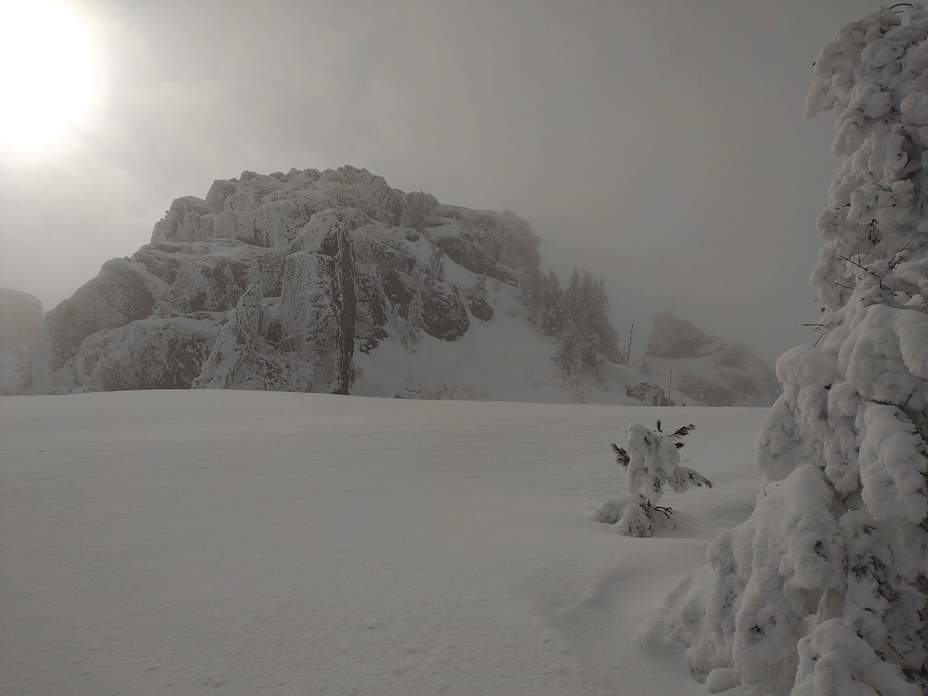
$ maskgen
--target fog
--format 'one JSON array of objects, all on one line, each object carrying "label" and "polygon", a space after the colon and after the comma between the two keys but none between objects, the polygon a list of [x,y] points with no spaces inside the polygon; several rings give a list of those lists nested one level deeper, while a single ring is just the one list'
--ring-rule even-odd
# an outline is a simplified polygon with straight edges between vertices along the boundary
[{"label": "fog", "polygon": [[606,277],[613,304],[614,322],[622,334],[636,321],[636,350],[642,349],[649,314],[667,308],[720,335],[744,340],[770,358],[810,336],[800,325],[818,313],[808,278],[819,246],[815,225],[835,164],[830,152],[832,128],[828,118],[807,122],[800,116],[813,58],[841,24],[881,6],[873,1],[596,1],[240,2],[201,0],[189,2],[83,2],[77,9],[92,30],[100,71],[95,111],[82,125],[43,147],[0,153],[0,285],[31,292],[49,309],[94,275],[107,258],[129,255],[148,240],[154,223],[177,195],[204,195],[213,179],[237,176],[244,168],[262,172],[352,164],[382,175],[396,188],[431,191],[441,202],[518,212],[542,237],[543,264],[564,273],[576,262]]}]

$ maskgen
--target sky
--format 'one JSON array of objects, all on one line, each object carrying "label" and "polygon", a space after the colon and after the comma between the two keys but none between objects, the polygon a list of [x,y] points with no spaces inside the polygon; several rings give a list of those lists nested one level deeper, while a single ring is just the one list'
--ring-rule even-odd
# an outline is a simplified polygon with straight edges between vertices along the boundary
[{"label": "sky", "polygon": [[[819,246],[815,225],[837,163],[831,154],[831,117],[803,121],[802,108],[814,58],[841,25],[882,6],[872,0],[377,0],[240,1],[0,0],[0,60],[9,85],[0,97],[0,285],[33,293],[50,309],[92,277],[108,258],[129,255],[150,239],[151,229],[176,196],[205,194],[214,178],[232,178],[247,169],[261,172],[351,164],[384,176],[393,187],[430,191],[443,203],[516,211],[541,235],[543,264],[565,275],[577,263],[605,277],[620,334],[636,323],[633,351],[644,350],[650,314],[667,309],[720,336],[744,341],[772,360],[787,347],[811,340],[801,324],[818,314],[809,278]],[[46,17],[23,16],[23,8],[45,7],[52,15],[63,7],[76,23],[56,33]]]}]

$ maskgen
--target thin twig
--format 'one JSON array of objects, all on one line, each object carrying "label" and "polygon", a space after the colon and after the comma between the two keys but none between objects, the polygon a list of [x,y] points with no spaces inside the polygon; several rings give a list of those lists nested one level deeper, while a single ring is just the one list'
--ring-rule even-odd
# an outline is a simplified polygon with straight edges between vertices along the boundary
[{"label": "thin twig", "polygon": [[894,254],[888,265],[890,269],[894,268],[900,263],[904,260],[903,255],[912,242],[911,238],[907,243]]},{"label": "thin twig", "polygon": [[850,263],[867,273],[868,273],[878,279],[879,285],[881,289],[883,288],[882,281],[882,276],[873,271],[856,261],[852,259],[839,254],[838,257],[840,259]]},{"label": "thin twig", "polygon": [[866,267],[851,258],[838,254],[838,258],[850,263],[864,271],[876,275]]}]

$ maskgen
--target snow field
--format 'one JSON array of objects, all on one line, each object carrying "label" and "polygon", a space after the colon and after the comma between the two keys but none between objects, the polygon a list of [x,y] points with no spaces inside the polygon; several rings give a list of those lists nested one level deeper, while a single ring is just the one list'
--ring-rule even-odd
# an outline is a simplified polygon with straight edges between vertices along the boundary
[{"label": "snow field", "polygon": [[[760,483],[751,452],[765,409],[673,409],[508,403],[436,402],[265,392],[176,391],[108,393],[53,397],[0,397],[0,668],[4,693],[17,694],[552,694],[703,694],[705,687],[692,680],[680,654],[655,652],[638,638],[679,578],[704,563],[707,539],[747,518]],[[625,480],[608,447],[633,421],[650,425],[659,414],[667,427],[693,422],[697,426],[681,455],[713,480],[715,488],[663,499],[678,509],[677,527],[661,539],[628,539],[590,517],[600,502],[627,494]]]}]

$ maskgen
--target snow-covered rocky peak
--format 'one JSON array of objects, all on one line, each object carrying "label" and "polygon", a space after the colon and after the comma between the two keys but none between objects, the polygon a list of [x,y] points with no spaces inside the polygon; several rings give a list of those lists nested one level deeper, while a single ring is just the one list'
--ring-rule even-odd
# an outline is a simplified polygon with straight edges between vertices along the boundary
[{"label": "snow-covered rocky peak", "polygon": [[773,368],[744,344],[727,342],[705,333],[688,321],[663,312],[655,315],[646,355],[641,364],[641,370],[659,384],[672,384],[673,388],[697,403],[715,406],[731,406],[770,405],[780,392]]},{"label": "snow-covered rocky peak", "polygon": [[390,225],[399,225],[408,206],[404,192],[390,187],[384,179],[363,169],[346,166],[336,170],[292,169],[286,173],[276,172],[265,176],[246,170],[237,178],[215,180],[204,200],[190,195],[175,199],[163,219],[154,226],[152,242],[191,242],[218,239],[235,239],[262,247],[285,246],[295,240],[305,224],[314,213],[333,208],[352,208],[361,211],[373,221]]},{"label": "snow-covered rocky peak", "polygon": [[[135,389],[224,388],[329,392],[409,398],[447,398],[614,403],[687,404],[770,403],[739,365],[721,378],[717,369],[704,381],[678,379],[676,366],[672,386],[633,366],[615,364],[612,352],[605,351],[595,375],[565,374],[554,358],[560,349],[558,334],[536,316],[540,273],[539,237],[515,213],[478,210],[444,204],[425,192],[402,192],[366,170],[346,166],[333,170],[296,169],[264,175],[246,171],[236,178],[216,180],[204,198],[187,196],[176,199],[153,230],[151,242],[130,257],[108,260],[97,275],[49,313],[34,343],[19,389],[36,393]],[[725,362],[725,347],[711,338],[712,360]],[[701,335],[695,328],[688,332],[665,330],[670,337]],[[549,310],[561,313],[563,297]]]},{"label": "snow-covered rocky peak", "polygon": [[[152,241],[130,257],[107,261],[98,275],[50,312],[33,346],[22,389],[40,393],[130,389],[225,388],[313,391],[404,397],[570,401],[577,395],[563,386],[558,366],[552,361],[556,341],[533,326],[526,317],[522,281],[539,274],[539,239],[519,216],[442,204],[429,194],[392,189],[383,178],[352,166],[333,170],[300,170],[262,175],[246,171],[237,178],[216,180],[205,197],[177,198],[153,230]],[[640,375],[617,368],[602,384],[592,385],[583,398],[590,401],[635,403],[624,387],[641,381]]]}]

